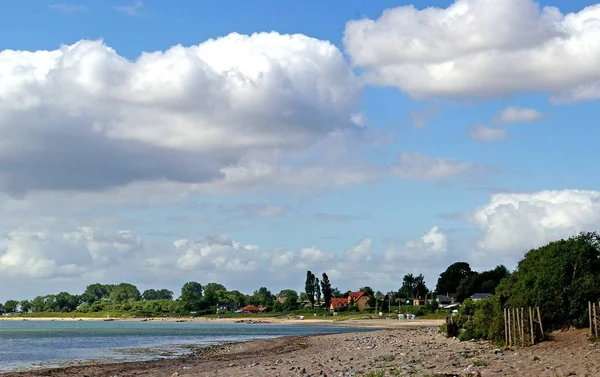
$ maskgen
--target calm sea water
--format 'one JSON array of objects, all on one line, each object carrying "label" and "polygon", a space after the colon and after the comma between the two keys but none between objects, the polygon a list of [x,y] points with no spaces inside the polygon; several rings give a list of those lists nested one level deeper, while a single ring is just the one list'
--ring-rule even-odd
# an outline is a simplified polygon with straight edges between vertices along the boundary
[{"label": "calm sea water", "polygon": [[235,341],[270,338],[285,336],[348,332],[357,330],[345,327],[298,325],[211,323],[186,322],[182,323],[171,322],[77,321],[0,321],[0,372],[56,366],[75,362],[133,360],[178,356],[190,351],[190,345],[205,346]]}]

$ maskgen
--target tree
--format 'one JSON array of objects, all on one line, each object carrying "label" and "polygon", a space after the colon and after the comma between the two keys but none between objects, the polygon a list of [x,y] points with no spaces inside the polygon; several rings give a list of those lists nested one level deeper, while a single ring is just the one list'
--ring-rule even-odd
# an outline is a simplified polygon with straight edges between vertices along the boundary
[{"label": "tree", "polygon": [[4,308],[5,312],[10,313],[14,313],[17,311],[18,301],[14,300],[7,300],[5,304],[4,303]]},{"label": "tree", "polygon": [[27,313],[31,311],[32,307],[31,302],[30,304],[29,300],[24,300],[20,301],[20,309],[22,313]]},{"label": "tree", "polygon": [[273,303],[274,297],[272,293],[265,287],[260,287],[259,289],[254,291],[253,295],[249,298],[249,302],[254,305],[267,306],[271,305]]},{"label": "tree", "polygon": [[44,296],[36,296],[31,302],[32,307],[32,311],[37,313],[45,311],[45,300]]},{"label": "tree", "polygon": [[93,304],[94,302],[99,301],[104,298],[108,298],[110,293],[110,286],[98,283],[87,285],[86,289],[82,295],[82,299],[89,304]]},{"label": "tree", "polygon": [[340,291],[337,287],[336,287],[331,290],[331,297],[334,298],[344,298],[344,293]]},{"label": "tree", "polygon": [[5,313],[4,306],[1,302],[0,305],[0,314]]},{"label": "tree", "polygon": [[418,298],[425,298],[428,292],[424,279],[424,276],[421,274],[415,277],[413,274],[408,274],[403,277],[403,284],[399,292],[401,296],[413,299]]},{"label": "tree", "polygon": [[311,307],[314,307],[315,299],[315,275],[309,270],[307,272],[305,284],[305,292],[309,301],[311,305]]},{"label": "tree", "polygon": [[191,311],[198,310],[201,305],[203,294],[203,288],[201,284],[193,281],[185,283],[182,287],[180,296],[179,300],[182,302],[184,311]]},{"label": "tree", "polygon": [[499,285],[501,280],[508,276],[509,272],[505,266],[500,265],[492,270],[486,271],[480,273],[472,272],[471,275],[463,279],[457,288],[456,297],[460,303],[475,293],[489,293],[494,294],[497,286]]},{"label": "tree", "polygon": [[463,279],[470,277],[473,273],[470,266],[467,262],[457,262],[452,264],[443,272],[440,275],[437,282],[436,289],[437,294],[446,295],[450,295],[454,296],[456,293],[459,285]]},{"label": "tree", "polygon": [[278,293],[277,298],[284,302],[281,305],[281,309],[289,311],[294,310],[298,308],[298,294],[295,290],[289,289],[284,289]]},{"label": "tree", "polygon": [[166,289],[161,289],[157,291],[158,298],[156,299],[161,300],[172,300],[173,298],[173,291]]},{"label": "tree", "polygon": [[588,301],[597,302],[600,297],[600,236],[595,232],[583,232],[566,240],[555,241],[537,249],[530,250],[519,263],[516,271],[504,280],[496,289],[496,294],[504,307],[539,306],[543,317],[544,329],[552,330],[571,325],[579,327],[587,325],[588,318],[587,309]]},{"label": "tree", "polygon": [[233,303],[236,309],[242,307],[246,306],[246,304],[248,300],[248,296],[236,290],[232,291],[228,291],[227,294],[227,300],[231,303]]},{"label": "tree", "polygon": [[321,285],[321,290],[323,294],[323,298],[326,308],[330,308],[331,299],[333,294],[330,281],[327,274],[323,272],[322,276]]},{"label": "tree", "polygon": [[69,312],[74,311],[80,303],[80,296],[74,295],[69,294],[71,293],[65,292],[61,292],[55,296],[53,301],[54,311]]},{"label": "tree", "polygon": [[120,283],[114,287],[111,291],[109,296],[111,300],[115,301],[120,303],[126,301],[136,301],[140,299],[141,295],[139,291],[136,286],[128,283]]},{"label": "tree", "polygon": [[212,282],[204,285],[204,301],[210,306],[215,306],[219,301],[223,301],[223,299],[226,295],[227,290],[226,287],[221,284]]}]

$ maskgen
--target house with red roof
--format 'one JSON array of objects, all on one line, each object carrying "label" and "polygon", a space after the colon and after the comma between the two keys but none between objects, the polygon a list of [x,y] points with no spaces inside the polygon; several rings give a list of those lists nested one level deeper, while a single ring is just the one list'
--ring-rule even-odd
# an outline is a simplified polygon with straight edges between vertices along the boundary
[{"label": "house with red roof", "polygon": [[369,308],[368,302],[370,298],[370,296],[364,292],[355,292],[349,291],[346,298],[332,298],[330,305],[330,310],[335,311],[355,305],[360,310],[358,311],[362,311],[366,308]]},{"label": "house with red roof", "polygon": [[260,307],[253,305],[248,305],[236,311],[236,313],[265,313],[267,309],[268,308],[264,307],[260,306]]}]

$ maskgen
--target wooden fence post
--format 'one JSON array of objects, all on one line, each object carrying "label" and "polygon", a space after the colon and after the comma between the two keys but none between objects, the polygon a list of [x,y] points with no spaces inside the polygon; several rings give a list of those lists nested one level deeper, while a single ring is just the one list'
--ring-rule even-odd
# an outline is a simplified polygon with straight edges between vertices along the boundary
[{"label": "wooden fence post", "polygon": [[513,329],[513,345],[517,346],[518,344],[518,323],[516,315],[516,311],[514,307],[510,310],[512,311]]},{"label": "wooden fence post", "polygon": [[517,343],[521,346],[522,346],[520,334],[521,332],[521,327],[520,329],[521,324],[521,320],[519,310],[519,308],[515,308],[517,321],[517,329],[516,333],[518,342]]},{"label": "wooden fence post", "polygon": [[509,308],[507,308],[508,329],[509,338],[509,342],[508,346],[512,346],[512,339],[513,331],[512,333],[511,309]]},{"label": "wooden fence post", "polygon": [[542,322],[542,318],[540,312],[539,307],[536,307],[536,309],[540,326],[542,337],[542,339],[545,338],[545,335]]},{"label": "wooden fence post", "polygon": [[505,345],[508,346],[508,330],[507,313],[507,309],[503,307],[504,326],[505,336]]},{"label": "wooden fence post", "polygon": [[591,306],[594,308],[594,336],[595,334],[597,339],[598,335],[598,320],[596,307],[596,303],[594,301],[594,305]]},{"label": "wooden fence post", "polygon": [[594,325],[592,315],[592,303],[588,301],[588,306],[589,320],[590,336],[593,336],[594,334]]},{"label": "wooden fence post", "polygon": [[521,328],[521,342],[523,347],[525,346],[524,333],[524,309],[522,306],[520,309]]},{"label": "wooden fence post", "polygon": [[534,325],[533,318],[533,312],[531,307],[528,307],[529,315],[529,320],[531,339],[531,345],[535,345]]}]

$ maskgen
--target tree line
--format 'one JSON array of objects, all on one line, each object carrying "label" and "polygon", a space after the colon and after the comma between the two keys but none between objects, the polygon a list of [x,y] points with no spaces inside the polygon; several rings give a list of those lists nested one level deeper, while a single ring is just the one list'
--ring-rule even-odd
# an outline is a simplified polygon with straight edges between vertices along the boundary
[{"label": "tree line", "polygon": [[[217,311],[233,311],[247,305],[253,305],[267,307],[269,311],[282,312],[297,310],[308,306],[329,308],[332,298],[348,297],[348,291],[342,292],[337,288],[333,287],[327,273],[321,273],[321,280],[309,270],[306,274],[304,292],[299,293],[292,289],[284,289],[274,295],[267,287],[261,287],[249,295],[236,290],[229,290],[222,284],[213,282],[203,285],[194,281],[183,284],[178,298],[174,300],[174,292],[167,289],[150,289],[140,292],[136,286],[130,283],[110,284],[95,283],[87,286],[84,292],[80,295],[63,292],[36,297],[31,300],[8,300],[5,304],[0,303],[0,313],[31,312],[35,313],[50,312],[74,312],[89,313],[107,311],[114,311],[151,314],[169,313],[174,314],[188,314],[192,312],[199,314],[213,313]],[[369,307],[391,312],[393,307],[397,308],[407,300],[410,306],[413,299],[434,299],[435,294],[449,294],[460,302],[474,293],[481,292],[494,293],[499,281],[510,274],[504,266],[499,266],[492,270],[479,273],[472,270],[467,262],[458,262],[449,266],[439,277],[435,291],[430,291],[427,286],[423,274],[416,275],[410,274],[403,275],[401,287],[396,291],[384,293],[367,286],[358,289],[369,296]],[[437,309],[437,305],[430,310]]]}]

